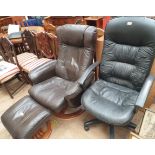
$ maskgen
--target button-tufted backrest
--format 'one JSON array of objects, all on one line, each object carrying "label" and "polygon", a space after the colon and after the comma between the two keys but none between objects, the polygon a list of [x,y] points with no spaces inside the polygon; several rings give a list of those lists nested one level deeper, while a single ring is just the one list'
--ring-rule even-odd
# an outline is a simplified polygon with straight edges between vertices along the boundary
[{"label": "button-tufted backrest", "polygon": [[138,91],[140,90],[146,78],[149,73],[154,59],[155,51],[155,21],[144,17],[122,17],[111,20],[108,24],[105,31],[105,41],[104,45],[102,62],[100,68],[100,78],[110,82],[125,86]]},{"label": "button-tufted backrest", "polygon": [[58,60],[56,66],[56,73],[59,77],[72,81],[76,81],[81,75],[88,67],[93,61],[93,58],[96,46],[96,28],[92,26],[84,25],[78,25],[66,24],[68,25],[59,26],[56,31],[57,31],[58,43],[59,43]]}]

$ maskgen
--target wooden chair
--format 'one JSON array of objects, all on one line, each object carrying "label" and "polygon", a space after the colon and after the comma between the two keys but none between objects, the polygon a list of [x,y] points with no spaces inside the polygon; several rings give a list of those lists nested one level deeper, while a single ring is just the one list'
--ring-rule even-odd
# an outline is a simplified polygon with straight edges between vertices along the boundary
[{"label": "wooden chair", "polygon": [[46,24],[45,22],[44,27],[44,28],[46,32],[56,34],[56,26],[55,26],[52,24]]},{"label": "wooden chair", "polygon": [[41,33],[36,33],[35,36],[36,45],[37,55],[39,55],[39,57],[45,57],[49,59],[55,59],[57,54],[57,47],[58,49],[57,42],[57,37],[53,34],[45,32],[39,32]]},{"label": "wooden chair", "polygon": [[[31,82],[28,77],[27,74],[34,69],[39,66],[51,60],[47,58],[40,58],[42,57],[38,54],[37,50],[35,37],[36,33],[28,30],[24,30],[24,32],[22,34],[22,39],[25,46],[25,49],[29,51],[29,56],[30,54],[32,55],[31,58],[32,61],[29,62],[25,64],[24,65],[19,63],[19,64],[21,67],[24,73],[26,73],[25,76],[26,76],[28,81],[31,83]],[[21,61],[23,60],[21,59],[20,59]],[[18,55],[17,58],[18,60]],[[42,33],[44,33],[43,31]]]},{"label": "wooden chair", "polygon": [[[4,60],[5,61],[0,61],[0,83],[6,90],[10,96],[12,98],[13,98],[13,94],[22,87],[25,82],[25,78],[20,68],[16,64],[15,59],[17,59],[15,54],[13,45],[9,40],[5,38],[1,38],[0,41],[1,53]],[[9,87],[7,83],[16,78],[20,81],[22,81],[22,82],[17,88],[13,89]]]}]

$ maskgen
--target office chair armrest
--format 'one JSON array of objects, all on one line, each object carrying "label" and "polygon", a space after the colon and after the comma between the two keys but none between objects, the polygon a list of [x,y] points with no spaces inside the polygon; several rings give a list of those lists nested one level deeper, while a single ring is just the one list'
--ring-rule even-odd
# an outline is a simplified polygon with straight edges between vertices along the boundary
[{"label": "office chair armrest", "polygon": [[29,77],[32,82],[33,85],[39,83],[48,79],[54,76],[55,76],[56,72],[55,74],[55,66],[57,61],[56,60],[52,60],[48,62],[40,66],[39,66],[33,70],[28,74]]},{"label": "office chair armrest", "polygon": [[99,62],[98,61],[94,63],[88,67],[79,79],[78,82],[80,85],[83,85],[85,81],[89,76],[92,71],[99,65]]},{"label": "office chair armrest", "polygon": [[143,108],[147,98],[152,86],[155,79],[155,76],[151,75],[149,75],[146,80],[141,90],[136,102],[136,106]]}]

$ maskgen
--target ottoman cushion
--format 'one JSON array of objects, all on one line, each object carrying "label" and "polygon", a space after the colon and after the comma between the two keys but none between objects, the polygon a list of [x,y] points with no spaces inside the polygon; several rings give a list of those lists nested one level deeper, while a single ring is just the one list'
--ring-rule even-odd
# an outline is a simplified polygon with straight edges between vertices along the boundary
[{"label": "ottoman cushion", "polygon": [[13,138],[21,139],[32,138],[33,134],[41,127],[41,125],[49,119],[51,115],[51,112],[47,109],[40,105],[29,96],[25,96],[7,110],[1,117],[2,122]]}]

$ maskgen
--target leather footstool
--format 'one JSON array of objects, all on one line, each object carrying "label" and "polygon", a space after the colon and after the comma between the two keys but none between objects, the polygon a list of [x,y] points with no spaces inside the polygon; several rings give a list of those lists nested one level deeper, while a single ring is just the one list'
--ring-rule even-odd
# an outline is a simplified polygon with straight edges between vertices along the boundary
[{"label": "leather footstool", "polygon": [[32,138],[33,134],[38,131],[42,124],[49,120],[51,116],[51,112],[47,109],[40,105],[29,96],[26,96],[20,100],[12,106],[3,114],[1,118],[2,122],[13,138],[20,139],[25,139]]}]

